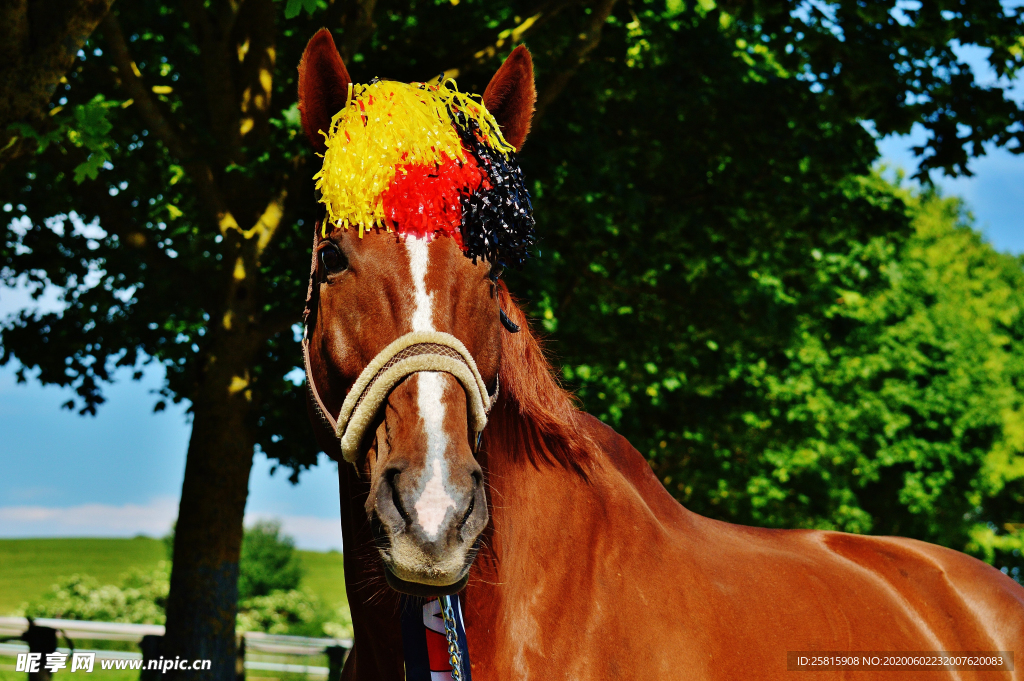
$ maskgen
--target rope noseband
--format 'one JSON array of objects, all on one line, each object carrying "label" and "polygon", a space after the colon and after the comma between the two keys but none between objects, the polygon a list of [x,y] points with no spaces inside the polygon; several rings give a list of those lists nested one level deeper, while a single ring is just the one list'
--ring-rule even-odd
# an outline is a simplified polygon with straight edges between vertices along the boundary
[{"label": "rope noseband", "polygon": [[312,376],[309,357],[309,338],[304,338],[302,344],[307,382],[317,409],[339,439],[343,458],[352,464],[357,461],[360,444],[382,405],[392,390],[409,375],[423,371],[443,372],[452,375],[463,387],[467,396],[469,425],[474,435],[471,441],[476,442],[487,423],[487,414],[497,398],[498,390],[490,394],[473,358],[461,341],[451,334],[435,331],[420,331],[405,334],[384,348],[363,370],[348,393],[336,419],[330,414],[320,397]]}]

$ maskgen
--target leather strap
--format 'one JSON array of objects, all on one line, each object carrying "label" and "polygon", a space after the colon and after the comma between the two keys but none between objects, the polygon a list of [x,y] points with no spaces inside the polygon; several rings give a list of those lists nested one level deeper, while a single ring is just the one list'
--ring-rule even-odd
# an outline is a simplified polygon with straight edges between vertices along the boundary
[{"label": "leather strap", "polygon": [[304,336],[302,340],[302,348],[307,387],[313,399],[313,405],[318,416],[325,424],[329,426],[332,432],[337,433],[337,421],[333,418],[321,399],[312,375],[309,354],[309,338]]}]

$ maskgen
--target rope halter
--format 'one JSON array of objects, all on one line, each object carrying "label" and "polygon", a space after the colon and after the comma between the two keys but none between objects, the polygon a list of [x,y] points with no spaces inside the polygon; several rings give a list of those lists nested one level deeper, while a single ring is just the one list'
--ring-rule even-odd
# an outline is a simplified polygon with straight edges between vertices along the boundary
[{"label": "rope halter", "polygon": [[367,431],[392,390],[407,377],[416,372],[441,372],[451,374],[463,386],[467,398],[469,426],[474,435],[472,441],[477,442],[487,422],[487,415],[498,396],[497,384],[493,395],[490,395],[474,359],[461,341],[451,334],[435,331],[414,331],[398,338],[381,351],[363,370],[348,393],[337,417],[332,417],[322,402],[312,376],[309,359],[308,338],[304,338],[302,343],[307,382],[317,409],[339,439],[343,458],[350,463],[356,463],[360,446]]}]

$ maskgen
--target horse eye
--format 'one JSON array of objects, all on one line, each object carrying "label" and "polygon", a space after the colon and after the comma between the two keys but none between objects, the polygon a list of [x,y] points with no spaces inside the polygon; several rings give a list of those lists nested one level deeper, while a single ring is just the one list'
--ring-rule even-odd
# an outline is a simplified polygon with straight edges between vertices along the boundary
[{"label": "horse eye", "polygon": [[345,269],[348,265],[347,260],[339,248],[333,245],[328,245],[321,249],[320,254],[321,260],[325,269],[329,272],[335,272]]},{"label": "horse eye", "polygon": [[496,263],[492,265],[488,276],[491,280],[496,282],[501,276],[504,268],[502,264]]}]

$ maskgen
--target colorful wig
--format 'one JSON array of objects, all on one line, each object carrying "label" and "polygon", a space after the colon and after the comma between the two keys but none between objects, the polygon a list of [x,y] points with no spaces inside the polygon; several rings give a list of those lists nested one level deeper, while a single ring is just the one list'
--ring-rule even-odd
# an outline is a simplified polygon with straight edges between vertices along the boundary
[{"label": "colorful wig", "polygon": [[454,237],[468,257],[511,266],[521,266],[535,237],[531,202],[512,146],[506,142],[493,116],[472,96],[458,91],[451,80],[428,84],[408,84],[391,81],[375,81],[367,85],[350,85],[347,104],[333,116],[326,140],[323,168],[314,178],[327,212],[323,235],[330,226],[358,228],[360,237],[368,228],[383,228],[406,235],[431,238],[438,234]]}]

